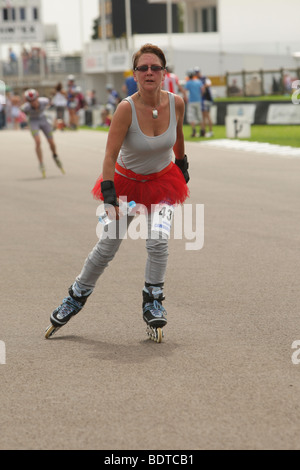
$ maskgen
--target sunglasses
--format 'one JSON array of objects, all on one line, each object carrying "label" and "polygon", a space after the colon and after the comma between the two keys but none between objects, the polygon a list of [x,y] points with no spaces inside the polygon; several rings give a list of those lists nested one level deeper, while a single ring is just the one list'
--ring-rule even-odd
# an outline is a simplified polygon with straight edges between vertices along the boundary
[{"label": "sunglasses", "polygon": [[150,68],[152,72],[158,72],[164,70],[164,67],[157,65],[150,65],[152,66],[145,65],[141,65],[143,66],[139,66],[135,67],[135,71],[143,72],[147,72],[149,68]]}]

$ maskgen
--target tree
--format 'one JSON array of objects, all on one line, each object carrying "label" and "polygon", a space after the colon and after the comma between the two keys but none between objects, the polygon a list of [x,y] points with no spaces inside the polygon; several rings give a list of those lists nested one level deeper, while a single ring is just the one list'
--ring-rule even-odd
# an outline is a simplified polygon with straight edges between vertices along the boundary
[{"label": "tree", "polygon": [[96,40],[99,39],[99,20],[101,19],[97,18],[93,21],[93,25],[92,30],[93,32],[91,38],[92,40]]}]

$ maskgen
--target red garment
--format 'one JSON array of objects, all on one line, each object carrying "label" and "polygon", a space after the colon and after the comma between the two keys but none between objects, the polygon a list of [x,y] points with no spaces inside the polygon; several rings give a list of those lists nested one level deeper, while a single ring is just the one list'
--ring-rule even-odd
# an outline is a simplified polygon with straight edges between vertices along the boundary
[{"label": "red garment", "polygon": [[179,80],[177,76],[174,73],[168,72],[165,75],[165,76],[163,84],[163,89],[176,94],[178,93],[178,88]]},{"label": "red garment", "polygon": [[[167,201],[171,205],[183,203],[189,195],[189,190],[182,173],[178,166],[173,163],[168,171],[161,176],[159,176],[144,182],[128,178],[117,173],[115,173],[114,181],[117,197],[126,196],[128,201],[134,201],[138,204],[142,204],[149,209],[152,204],[157,204],[163,201]],[[103,200],[103,196],[101,192],[101,183],[103,180],[102,175],[98,178],[92,192],[94,198]],[[146,180],[148,176],[150,175],[145,175]]]},{"label": "red garment", "polygon": [[84,108],[85,104],[85,100],[83,94],[81,93],[77,93],[76,100],[77,102],[76,111],[78,111],[83,108]]}]

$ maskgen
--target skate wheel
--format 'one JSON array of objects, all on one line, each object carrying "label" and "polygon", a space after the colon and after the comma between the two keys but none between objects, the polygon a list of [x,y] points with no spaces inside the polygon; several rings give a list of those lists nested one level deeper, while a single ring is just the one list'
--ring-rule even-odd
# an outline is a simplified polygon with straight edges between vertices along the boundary
[{"label": "skate wheel", "polygon": [[155,342],[160,343],[162,342],[162,339],[164,336],[162,329],[163,328],[155,328],[148,326],[147,329],[147,334],[149,338],[150,339]]},{"label": "skate wheel", "polygon": [[163,335],[162,330],[161,328],[157,328],[156,333],[156,342],[161,343],[162,341],[162,339]]},{"label": "skate wheel", "polygon": [[57,329],[58,331],[58,328],[53,326],[52,324],[48,326],[45,332],[45,338],[48,339],[54,334]]}]

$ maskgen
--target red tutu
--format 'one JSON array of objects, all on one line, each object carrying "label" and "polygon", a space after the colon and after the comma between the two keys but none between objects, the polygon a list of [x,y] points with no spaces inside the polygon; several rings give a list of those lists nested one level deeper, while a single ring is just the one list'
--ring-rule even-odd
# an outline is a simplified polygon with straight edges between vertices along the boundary
[{"label": "red tutu", "polygon": [[[163,201],[167,201],[171,205],[183,203],[189,195],[189,190],[182,173],[178,166],[173,164],[169,170],[161,176],[153,177],[147,181],[137,181],[121,175],[117,173],[115,173],[114,181],[117,197],[126,196],[128,201],[134,201],[138,204],[142,204],[148,208],[150,208],[152,204],[157,204]],[[98,178],[92,192],[94,198],[103,200],[103,196],[101,192],[101,183],[103,180],[102,175]],[[147,178],[148,174],[144,176]]]}]

